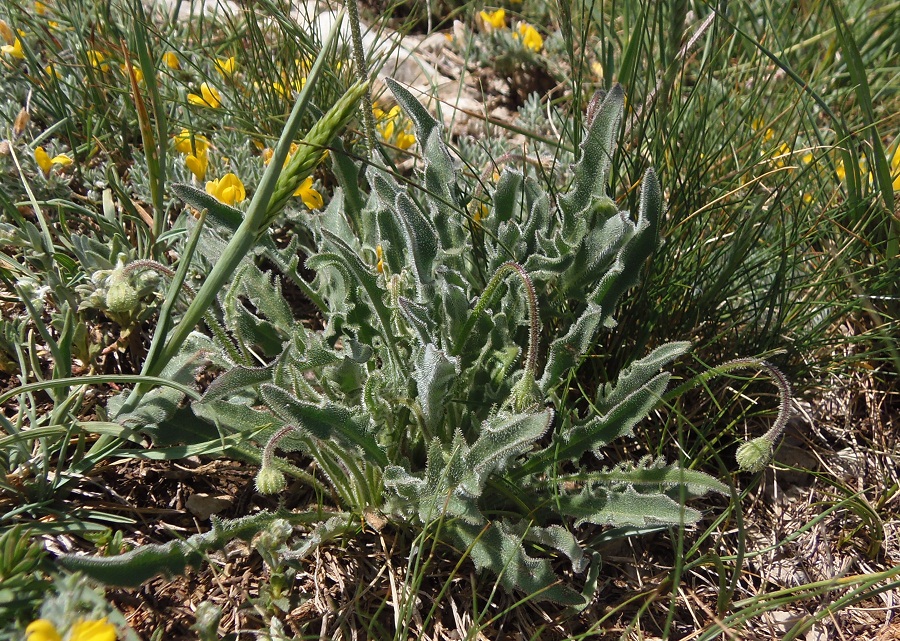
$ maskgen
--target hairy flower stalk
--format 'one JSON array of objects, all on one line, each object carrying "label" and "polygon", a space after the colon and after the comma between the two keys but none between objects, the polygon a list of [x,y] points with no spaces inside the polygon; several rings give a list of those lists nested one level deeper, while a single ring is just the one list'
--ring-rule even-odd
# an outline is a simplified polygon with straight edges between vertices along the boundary
[{"label": "hairy flower stalk", "polygon": [[[353,46],[354,60],[360,82],[366,82],[368,78],[368,71],[364,46],[362,41],[359,12],[356,2],[351,0],[345,0],[344,4],[350,16],[351,41]],[[364,124],[367,143],[366,147],[369,158],[374,155],[375,143],[375,122],[372,110],[373,103],[371,93],[367,84],[364,94]]]},{"label": "hairy flower stalk", "polygon": [[779,389],[780,402],[777,418],[768,431],[761,436],[743,443],[736,452],[736,460],[741,470],[754,473],[759,472],[766,468],[772,460],[776,443],[782,434],[792,414],[791,408],[792,394],[790,382],[781,370],[766,360],[750,357],[731,360],[701,374],[691,381],[672,391],[669,395],[676,396],[691,388],[708,380],[736,369],[761,368],[767,371]]},{"label": "hairy flower stalk", "polygon": [[468,319],[462,330],[455,353],[458,354],[459,347],[465,344],[478,319],[490,303],[499,285],[508,274],[513,273],[519,276],[525,289],[529,316],[529,343],[525,361],[525,370],[522,377],[513,387],[511,400],[516,411],[521,411],[535,402],[537,398],[535,383],[537,375],[537,357],[539,334],[538,304],[533,283],[526,270],[519,264],[512,260],[501,265],[492,277]]},{"label": "hairy flower stalk", "polygon": [[256,485],[259,492],[263,494],[274,494],[283,490],[286,485],[286,480],[284,474],[273,465],[275,451],[280,441],[286,436],[297,429],[292,425],[285,425],[271,436],[263,450],[261,461],[261,466],[256,478]]},{"label": "hairy flower stalk", "polygon": [[529,316],[529,345],[526,357],[526,368],[536,375],[537,344],[539,335],[538,304],[533,284],[528,274],[522,266],[513,261],[509,261],[499,267],[485,289],[462,330],[454,355],[458,354],[461,346],[465,344],[478,319],[492,301],[493,296],[499,285],[510,272],[515,272],[523,282],[528,300]]},{"label": "hairy flower stalk", "polygon": [[[220,344],[225,350],[232,363],[239,364],[248,364],[250,359],[239,353],[232,340],[210,309],[207,309],[203,318],[210,330],[217,338]],[[124,266],[121,273],[128,275],[146,269],[153,270],[175,280],[176,275],[175,271],[153,260],[143,259],[134,261]],[[183,293],[187,294],[189,300],[196,295],[196,291],[186,282],[182,282],[180,288]]]},{"label": "hairy flower stalk", "polygon": [[791,415],[791,405],[792,395],[790,383],[781,370],[767,361],[750,358],[740,358],[725,363],[723,367],[733,368],[758,366],[764,368],[772,377],[779,388],[780,402],[779,411],[776,420],[768,431],[763,435],[741,445],[736,452],[736,461],[742,470],[754,473],[762,471],[773,459],[775,444],[782,434]]}]

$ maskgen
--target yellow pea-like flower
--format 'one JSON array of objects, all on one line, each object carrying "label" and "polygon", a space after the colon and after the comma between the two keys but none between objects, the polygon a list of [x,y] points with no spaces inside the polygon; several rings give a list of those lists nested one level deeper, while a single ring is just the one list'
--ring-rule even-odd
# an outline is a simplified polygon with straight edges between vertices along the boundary
[{"label": "yellow pea-like flower", "polygon": [[383,274],[385,272],[383,258],[383,247],[379,244],[375,247],[377,263],[376,261],[376,271]]},{"label": "yellow pea-like flower", "polygon": [[[143,73],[139,67],[134,66],[132,67],[137,82],[139,83],[143,81]],[[127,65],[123,64],[120,67],[123,73],[127,75],[128,71],[127,69]]]},{"label": "yellow pea-like flower", "polygon": [[208,166],[208,154],[205,147],[201,151],[199,147],[196,154],[190,153],[185,156],[185,165],[192,173],[198,181],[203,181],[205,178]]},{"label": "yellow pea-like flower", "polygon": [[501,30],[506,28],[506,23],[505,10],[502,8],[492,12],[482,11],[478,12],[485,30],[488,34],[489,33],[495,30]]},{"label": "yellow pea-like flower", "polygon": [[37,619],[29,624],[26,629],[26,637],[27,641],[61,641],[61,637],[52,622],[46,619]]},{"label": "yellow pea-like flower", "polygon": [[415,135],[411,134],[404,130],[397,133],[395,144],[400,150],[405,150],[411,147],[416,141]]},{"label": "yellow pea-like flower", "polygon": [[543,39],[536,29],[531,25],[525,22],[520,22],[517,27],[517,31],[512,36],[521,41],[525,47],[535,52],[540,52],[543,47]]},{"label": "yellow pea-like flower", "polygon": [[246,198],[246,192],[243,184],[237,176],[233,173],[227,173],[221,179],[210,181],[206,183],[206,191],[211,195],[224,204],[231,205],[241,202]]},{"label": "yellow pea-like flower", "polygon": [[67,166],[73,163],[73,160],[65,154],[60,154],[51,158],[42,146],[37,146],[34,151],[35,161],[45,177],[48,177],[53,166],[54,165]]},{"label": "yellow pea-like flower", "polygon": [[234,74],[237,65],[235,57],[232,56],[226,59],[217,59],[215,63],[216,72],[217,70],[223,78],[229,78]]},{"label": "yellow pea-like flower", "polygon": [[19,59],[25,59],[25,54],[21,42],[19,38],[15,38],[13,44],[9,45],[4,45],[0,48],[3,54]]},{"label": "yellow pea-like flower", "polygon": [[177,151],[184,154],[205,153],[209,147],[209,143],[206,137],[200,134],[192,134],[188,129],[183,128],[180,133],[174,136],[174,146]]},{"label": "yellow pea-like flower", "polygon": [[166,65],[168,67],[173,70],[179,70],[181,67],[179,59],[176,53],[172,51],[168,51],[163,54],[163,61]]},{"label": "yellow pea-like flower", "polygon": [[117,635],[115,627],[104,618],[95,621],[87,620],[79,621],[73,625],[67,641],[116,641]]},{"label": "yellow pea-like flower", "polygon": [[187,97],[189,103],[194,105],[214,108],[218,108],[221,104],[221,95],[217,89],[204,82],[200,87],[200,95],[189,93]]},{"label": "yellow pea-like flower", "polygon": [[[79,620],[72,626],[66,641],[116,641],[117,633],[115,626],[109,623],[106,617],[96,620]],[[27,641],[62,641],[62,637],[52,622],[46,619],[37,619],[28,625],[25,632]]]},{"label": "yellow pea-like flower", "polygon": [[86,52],[86,56],[91,66],[103,72],[107,71],[109,67],[108,63],[105,60],[105,55],[100,51],[91,49]]},{"label": "yellow pea-like flower", "polygon": [[313,177],[309,175],[300,185],[294,193],[293,196],[299,196],[307,207],[312,210],[320,209],[325,204],[322,195],[317,190],[312,187]]}]

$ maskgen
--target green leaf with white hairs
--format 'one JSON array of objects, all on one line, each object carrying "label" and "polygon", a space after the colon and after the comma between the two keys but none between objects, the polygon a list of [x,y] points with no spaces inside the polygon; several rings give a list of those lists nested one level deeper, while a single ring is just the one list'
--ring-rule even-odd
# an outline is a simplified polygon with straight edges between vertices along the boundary
[{"label": "green leaf with white hairs", "polygon": [[411,266],[417,282],[420,302],[429,298],[434,280],[433,272],[439,251],[437,233],[433,225],[422,213],[409,196],[401,192],[396,196],[395,210],[398,214],[402,223],[408,245],[412,251],[412,262]]},{"label": "green leaf with white hairs", "polygon": [[[343,240],[324,229],[323,234],[327,240],[337,251],[332,255],[338,259],[335,264],[342,266],[345,275],[351,279],[355,285],[361,287],[367,294],[371,308],[381,323],[380,332],[381,336],[388,345],[395,360],[400,357],[396,354],[395,341],[391,325],[391,314],[382,299],[383,291],[380,286],[373,270],[362,262],[360,258]],[[306,263],[312,268],[323,263],[322,255],[310,257]]]},{"label": "green leaf with white hairs", "polygon": [[727,495],[728,487],[713,477],[701,471],[686,469],[676,465],[667,465],[663,459],[654,459],[647,455],[635,465],[627,462],[623,462],[608,470],[588,475],[588,479],[597,479],[608,487],[615,488],[630,486],[642,491],[664,491],[667,495],[679,497],[683,493],[686,499],[698,497],[712,492]]},{"label": "green leaf with white hairs", "polygon": [[546,547],[550,547],[561,552],[571,560],[573,572],[580,573],[587,569],[589,562],[585,556],[583,548],[570,530],[558,525],[552,525],[548,527],[540,527],[534,526],[526,527],[526,522],[520,522],[522,539],[530,543],[536,543]]},{"label": "green leaf with white hairs", "polygon": [[210,384],[205,393],[201,404],[230,396],[247,389],[272,380],[275,370],[276,360],[268,365],[260,367],[237,366],[220,375]]},{"label": "green leaf with white hairs", "polygon": [[398,103],[406,114],[411,118],[415,126],[417,139],[421,142],[427,141],[431,135],[433,131],[440,129],[440,125],[408,90],[403,86],[390,78],[386,78],[385,83],[391,91]]},{"label": "green leaf with white hairs", "polygon": [[453,383],[460,372],[459,358],[449,356],[430,342],[415,355],[412,377],[416,384],[418,400],[426,424],[432,432],[441,425],[446,405],[450,399],[450,390]]},{"label": "green leaf with white hairs", "polygon": [[242,212],[221,202],[211,195],[200,189],[184,183],[173,183],[170,188],[181,200],[199,210],[207,210],[207,224],[212,224],[221,230],[234,234],[243,221],[244,216]]},{"label": "green leaf with white hairs", "polygon": [[667,387],[671,375],[667,371],[657,375],[649,381],[636,389],[631,388],[618,403],[605,414],[595,415],[586,422],[572,427],[567,433],[560,435],[548,449],[558,461],[577,460],[586,452],[595,451],[623,436],[630,436],[634,426],[659,404],[661,398]]},{"label": "green leaf with white hairs", "polygon": [[491,218],[498,223],[513,220],[523,208],[523,192],[524,178],[521,172],[506,167],[501,173],[493,194],[493,208],[490,214]]},{"label": "green leaf with white hairs", "polygon": [[584,604],[584,597],[561,583],[547,558],[530,556],[522,545],[524,536],[502,521],[494,521],[482,526],[455,521],[443,524],[444,530],[457,539],[460,546],[468,552],[477,569],[486,569],[498,576],[501,584],[509,591],[520,590],[534,599],[552,601],[560,604],[577,606]]},{"label": "green leaf with white hairs", "polygon": [[524,189],[527,207],[527,219],[522,225],[522,235],[529,244],[529,253],[534,252],[542,248],[539,244],[538,234],[547,232],[551,227],[553,218],[550,211],[550,197],[535,179],[527,177],[524,183]]},{"label": "green leaf with white hairs", "polygon": [[547,360],[542,377],[539,382],[540,389],[545,393],[563,382],[565,373],[574,368],[592,346],[605,316],[605,310],[593,304],[589,304],[582,314],[571,326],[568,332],[551,343]]},{"label": "green leaf with white hairs", "polygon": [[174,540],[164,544],[145,544],[123,554],[105,557],[62,554],[55,561],[64,568],[73,572],[81,572],[93,579],[112,586],[136,587],[145,581],[158,575],[172,576],[182,574],[187,566],[198,567],[209,551],[222,549],[228,543],[237,538],[249,540],[278,518],[286,515],[265,512],[233,520],[212,519],[212,529],[206,533],[193,535],[183,540]]},{"label": "green leaf with white hairs", "polygon": [[647,525],[666,524],[674,525],[695,523],[703,516],[698,510],[686,507],[662,492],[640,493],[630,486],[620,490],[612,490],[604,485],[595,487],[585,486],[578,494],[562,494],[555,499],[562,512],[575,518],[575,528],[586,524],[642,527]]},{"label": "green leaf with white hairs", "polygon": [[295,321],[290,307],[282,294],[280,278],[263,272],[251,262],[244,262],[236,272],[232,284],[226,292],[222,300],[226,326],[239,330],[239,338],[246,345],[255,345],[260,347],[263,354],[270,357],[280,353],[282,344],[289,338],[291,329]]},{"label": "green leaf with white hairs", "polygon": [[425,346],[436,342],[435,332],[436,326],[436,322],[432,319],[429,308],[425,305],[414,302],[402,296],[398,298],[399,310],[409,326],[415,330],[418,336],[421,345]]},{"label": "green leaf with white hairs", "polygon": [[618,253],[616,261],[594,290],[589,295],[589,299],[605,309],[613,309],[623,293],[638,282],[641,268],[656,248],[658,244],[658,224],[663,212],[661,188],[653,170],[649,168],[645,173],[642,183],[638,220],[633,235]]},{"label": "green leaf with white hairs", "polygon": [[479,436],[470,448],[466,456],[466,465],[467,473],[462,484],[463,489],[472,496],[479,496],[489,475],[503,472],[514,457],[531,450],[535,443],[548,431],[553,420],[554,412],[549,408],[536,413],[498,414],[489,418],[482,423]]},{"label": "green leaf with white hairs", "polygon": [[333,440],[343,447],[353,450],[359,448],[370,462],[383,466],[388,464],[387,457],[372,435],[364,429],[347,408],[336,404],[316,405],[299,399],[283,388],[264,383],[261,387],[262,396],[268,406],[287,424],[296,425],[300,431],[319,441]]},{"label": "green leaf with white hairs", "polygon": [[635,390],[644,386],[652,378],[657,375],[660,369],[689,351],[691,346],[689,342],[682,341],[667,343],[662,345],[643,358],[633,362],[620,372],[615,384],[608,383],[598,388],[595,404],[598,414],[605,414],[622,401]]},{"label": "green leaf with white hairs", "polygon": [[586,210],[593,198],[606,195],[608,176],[624,107],[624,92],[620,84],[615,84],[607,94],[589,126],[587,134],[581,145],[581,155],[575,166],[575,177],[572,190],[560,198],[560,206],[567,224],[571,224],[576,214]]}]

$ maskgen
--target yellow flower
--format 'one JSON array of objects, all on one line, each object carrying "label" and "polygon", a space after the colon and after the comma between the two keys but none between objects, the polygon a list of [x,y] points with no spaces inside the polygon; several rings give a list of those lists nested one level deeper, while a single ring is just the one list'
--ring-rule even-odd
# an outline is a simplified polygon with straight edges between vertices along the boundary
[{"label": "yellow flower", "polygon": [[[137,82],[139,83],[143,81],[143,74],[140,68],[134,66],[132,67]],[[127,75],[127,65],[123,64],[120,67],[123,73]]]},{"label": "yellow flower", "polygon": [[[115,627],[104,618],[97,620],[80,620],[73,625],[66,641],[116,641],[117,635]],[[53,623],[45,619],[37,619],[29,624],[26,629],[27,641],[62,641],[62,638]]]},{"label": "yellow flower", "polygon": [[27,641],[61,641],[61,638],[54,625],[49,621],[45,619],[37,619],[29,624],[26,629]]},{"label": "yellow flower", "polygon": [[473,224],[475,228],[482,228],[482,221],[489,215],[490,211],[488,206],[484,203],[479,203],[472,214],[471,219]]},{"label": "yellow flower", "polygon": [[196,155],[191,153],[187,154],[185,158],[185,165],[192,173],[198,181],[203,181],[205,177],[208,166],[208,154],[205,147],[201,150],[198,148]]},{"label": "yellow flower", "polygon": [[16,39],[15,34],[10,26],[4,20],[0,20],[0,36],[7,45],[13,45]]},{"label": "yellow flower", "polygon": [[479,13],[485,32],[489,33],[495,30],[500,30],[506,28],[505,12],[502,8],[492,12],[480,11]]},{"label": "yellow flower", "polygon": [[388,120],[376,126],[376,129],[380,132],[383,139],[386,140],[390,140],[393,135],[395,126],[393,118]]},{"label": "yellow flower", "polygon": [[19,38],[15,38],[13,44],[9,45],[3,45],[0,49],[4,54],[9,55],[15,58],[24,59],[25,57],[24,51],[21,42]]},{"label": "yellow flower", "polygon": [[303,202],[309,209],[313,210],[320,209],[324,203],[322,195],[312,187],[313,177],[309,175],[301,184],[293,194],[295,196],[300,196]]},{"label": "yellow flower", "polygon": [[105,57],[103,53],[99,51],[91,49],[86,51],[86,56],[91,66],[104,72],[108,70],[109,66],[105,61]]},{"label": "yellow flower", "polygon": [[893,178],[892,183],[893,189],[896,191],[900,191],[900,136],[895,141],[896,146],[892,155],[890,162],[891,171],[890,172]]},{"label": "yellow flower", "polygon": [[236,175],[232,173],[227,173],[221,179],[212,181],[206,183],[206,191],[224,204],[231,205],[241,202],[245,199],[246,195],[244,185]]},{"label": "yellow flower", "polygon": [[213,108],[218,108],[221,104],[221,96],[218,90],[204,82],[200,87],[201,96],[190,92],[187,97],[189,103],[198,106],[207,106]]},{"label": "yellow flower", "polygon": [[73,626],[69,636],[68,641],[115,641],[117,637],[115,627],[104,618],[96,621],[85,620],[77,622]]},{"label": "yellow flower", "polygon": [[377,261],[376,266],[376,271],[383,274],[385,272],[383,258],[383,247],[379,244],[375,247]]},{"label": "yellow flower", "polygon": [[[274,153],[274,149],[270,148],[264,148],[261,154],[263,161],[266,166],[270,163]],[[292,142],[287,155],[282,166],[286,166],[299,147],[297,143]]]},{"label": "yellow flower", "polygon": [[294,92],[300,92],[304,86],[306,81],[306,77],[301,77],[299,81],[287,82],[287,80],[283,83],[276,81],[272,82],[272,86],[278,94],[287,99],[293,99]]},{"label": "yellow flower", "polygon": [[232,76],[236,69],[236,60],[233,56],[226,59],[216,59],[215,64],[216,69],[224,79]]},{"label": "yellow flower", "polygon": [[174,143],[175,149],[181,153],[186,154],[205,153],[209,145],[207,138],[199,134],[192,134],[188,129],[183,128],[180,133],[174,136]]},{"label": "yellow flower", "polygon": [[305,58],[295,58],[294,63],[296,68],[300,73],[307,74],[311,69],[313,65],[314,60],[308,56],[303,57]]},{"label": "yellow flower", "polygon": [[402,150],[405,150],[412,146],[417,141],[414,135],[404,130],[397,133],[397,135],[395,143],[398,148]]},{"label": "yellow flower", "polygon": [[[751,130],[754,132],[761,130],[765,127],[765,122],[761,117],[757,117],[751,121]],[[770,128],[766,128],[764,132],[763,138],[765,142],[769,142],[771,140],[775,137],[775,132]]]},{"label": "yellow flower", "polygon": [[45,71],[48,76],[55,79],[59,79],[60,75],[52,65],[53,64],[49,64],[45,66]]},{"label": "yellow flower", "polygon": [[517,26],[517,31],[512,35],[516,39],[520,39],[525,47],[530,49],[535,52],[540,52],[543,47],[543,39],[535,28],[531,25],[525,22],[520,22]]},{"label": "yellow flower", "polygon": [[169,51],[163,54],[163,61],[170,69],[175,70],[180,70],[180,62],[176,53],[172,51]]},{"label": "yellow flower", "polygon": [[51,169],[53,165],[57,165],[66,166],[72,164],[73,160],[68,156],[64,154],[60,154],[51,158],[41,146],[37,146],[34,151],[35,160],[45,177],[48,177]]},{"label": "yellow flower", "polygon": [[51,163],[56,165],[67,166],[75,162],[70,157],[65,154],[58,154],[51,159]]},{"label": "yellow flower", "polygon": [[787,163],[792,152],[792,148],[784,142],[782,142],[775,151],[772,156],[777,167],[784,167]]},{"label": "yellow flower", "polygon": [[34,9],[36,14],[41,16],[46,15],[49,11],[48,7],[43,3],[37,0],[34,5]]},{"label": "yellow flower", "polygon": [[373,107],[373,113],[377,122],[376,129],[381,135],[382,139],[389,142],[396,134],[395,145],[402,150],[406,150],[416,142],[415,136],[407,131],[411,124],[407,122],[402,127],[396,127],[396,122],[401,116],[400,107],[396,105],[388,112],[384,112],[381,108]]}]

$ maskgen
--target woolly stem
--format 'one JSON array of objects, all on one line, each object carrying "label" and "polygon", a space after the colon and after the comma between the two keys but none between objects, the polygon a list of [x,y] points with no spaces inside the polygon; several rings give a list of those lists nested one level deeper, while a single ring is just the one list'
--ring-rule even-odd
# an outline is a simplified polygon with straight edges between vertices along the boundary
[{"label": "woolly stem", "polygon": [[538,303],[533,283],[525,269],[519,264],[512,260],[501,265],[494,274],[465,324],[457,341],[452,355],[456,356],[460,354],[461,348],[466,342],[478,319],[490,303],[499,285],[510,272],[518,275],[526,291],[529,313],[529,344],[526,359],[526,367],[535,378],[537,374],[536,367],[539,335]]},{"label": "woolly stem", "polygon": [[[360,18],[357,4],[355,0],[345,0],[344,4],[349,15],[351,38],[355,63],[358,77],[360,82],[366,82],[368,78],[368,68],[361,35]],[[363,100],[364,104],[364,125],[366,137],[367,154],[370,160],[374,155],[376,123],[374,118],[372,97],[370,85],[366,85],[366,89]]]}]

